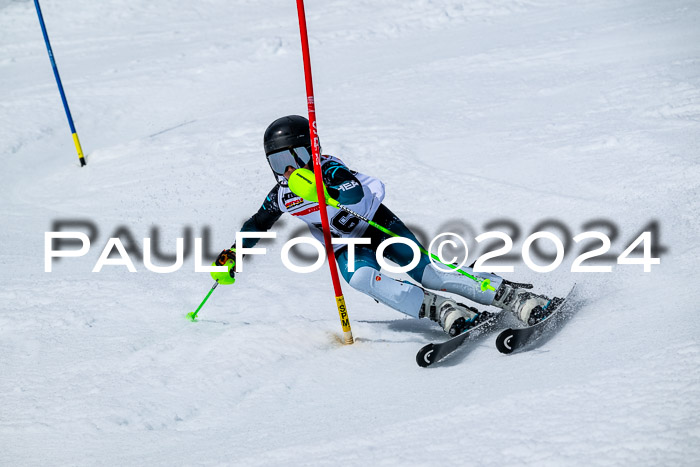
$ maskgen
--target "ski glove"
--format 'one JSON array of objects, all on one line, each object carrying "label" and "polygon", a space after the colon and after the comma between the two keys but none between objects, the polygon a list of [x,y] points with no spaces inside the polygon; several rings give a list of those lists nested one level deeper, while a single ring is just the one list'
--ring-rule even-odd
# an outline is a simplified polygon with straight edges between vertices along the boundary
[{"label": "ski glove", "polygon": [[226,266],[229,271],[217,272],[211,272],[211,277],[223,285],[232,284],[235,282],[235,256],[236,252],[234,248],[223,250],[217,258],[212,264],[212,266]]}]

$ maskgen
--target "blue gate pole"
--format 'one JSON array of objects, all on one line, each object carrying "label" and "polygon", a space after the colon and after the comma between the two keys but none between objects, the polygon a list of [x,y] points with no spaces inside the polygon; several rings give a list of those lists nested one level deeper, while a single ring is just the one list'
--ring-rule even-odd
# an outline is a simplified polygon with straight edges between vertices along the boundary
[{"label": "blue gate pole", "polygon": [[61,81],[58,69],[54,57],[45,25],[39,2],[39,0],[34,0],[35,5],[49,56],[55,77],[61,97],[72,135],[73,139],[78,155],[81,167],[86,165],[86,161],[80,144],[65,94]]}]

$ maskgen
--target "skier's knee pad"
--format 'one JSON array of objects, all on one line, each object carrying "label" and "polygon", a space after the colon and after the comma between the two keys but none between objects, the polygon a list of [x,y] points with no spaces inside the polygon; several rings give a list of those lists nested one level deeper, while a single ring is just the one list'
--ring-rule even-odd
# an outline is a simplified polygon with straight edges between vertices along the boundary
[{"label": "skier's knee pad", "polygon": [[371,281],[374,280],[375,275],[379,272],[369,267],[361,267],[353,273],[348,283],[355,289],[366,294],[369,294],[371,289]]},{"label": "skier's knee pad", "polygon": [[349,283],[353,288],[396,310],[418,319],[421,306],[423,302],[424,294],[421,288],[407,282],[402,282],[381,274],[375,269],[368,267],[362,267],[354,273]]}]

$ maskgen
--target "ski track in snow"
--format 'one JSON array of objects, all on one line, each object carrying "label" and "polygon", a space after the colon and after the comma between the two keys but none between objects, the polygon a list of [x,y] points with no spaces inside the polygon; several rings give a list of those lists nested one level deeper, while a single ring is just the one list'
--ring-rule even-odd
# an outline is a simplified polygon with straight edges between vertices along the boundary
[{"label": "ski track in snow", "polygon": [[[184,320],[212,286],[208,275],[195,273],[192,256],[176,274],[154,274],[135,256],[136,274],[114,266],[90,273],[109,236],[125,226],[139,252],[156,227],[163,252],[172,252],[176,237],[210,231],[211,251],[226,247],[274,183],[262,155],[262,133],[271,120],[285,114],[305,112],[303,74],[294,1],[100,2],[43,0],[42,9],[88,166],[79,168],[32,1],[0,0],[0,288],[0,465],[504,465],[700,465],[700,350],[697,300],[700,196],[700,6],[694,1],[432,0],[306,1],[320,134],[324,152],[339,156],[354,169],[380,177],[387,185],[386,205],[428,237],[449,225],[475,236],[496,220],[511,219],[521,230],[514,252],[540,220],[559,219],[576,235],[592,220],[611,220],[619,231],[610,252],[618,256],[651,219],[659,222],[662,264],[643,274],[641,266],[617,265],[610,274],[570,274],[577,249],[551,274],[536,274],[517,262],[513,280],[532,281],[545,293],[561,293],[577,281],[585,301],[577,315],[551,341],[529,352],[504,357],[494,349],[495,332],[478,340],[478,346],[426,370],[417,367],[413,356],[425,344],[445,337],[433,323],[408,319],[343,285],[357,344],[343,347],[327,268],[302,277],[284,269],[279,256],[284,240],[299,233],[300,224],[284,218],[265,257],[250,258],[234,286],[218,287],[194,324]],[[54,261],[52,273],[44,273],[44,234],[57,219],[93,221],[99,230],[88,256]]]}]

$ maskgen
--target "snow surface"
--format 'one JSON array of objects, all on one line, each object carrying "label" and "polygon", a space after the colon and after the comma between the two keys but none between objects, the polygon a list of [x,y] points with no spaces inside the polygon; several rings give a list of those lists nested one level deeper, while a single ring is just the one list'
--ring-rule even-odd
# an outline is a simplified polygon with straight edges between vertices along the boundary
[{"label": "snow surface", "polygon": [[[285,218],[265,257],[252,258],[233,286],[218,287],[194,324],[185,320],[213,283],[206,273],[195,273],[191,255],[176,274],[153,274],[134,256],[137,274],[117,265],[90,272],[110,236],[122,226],[139,247],[157,226],[163,251],[173,253],[176,237],[211,235],[210,252],[227,247],[274,183],[262,154],[262,132],[275,117],[306,111],[295,2],[275,0],[131,1],[43,0],[43,12],[88,165],[79,167],[32,2],[0,0],[0,268],[0,465],[700,465],[700,357],[697,259],[700,251],[700,3],[692,0],[475,0],[307,0],[307,9],[319,126],[324,152],[342,157],[351,167],[386,181],[386,205],[429,237],[456,223],[473,238],[498,219],[510,219],[521,230],[514,253],[540,220],[558,219],[576,236],[592,220],[607,219],[619,229],[611,250],[617,256],[651,220],[657,220],[665,252],[649,274],[632,265],[616,265],[609,274],[571,273],[572,253],[556,271],[539,275],[517,260],[511,279],[532,281],[545,293],[563,293],[576,281],[587,301],[561,333],[536,350],[507,357],[496,352],[492,335],[433,369],[417,368],[413,356],[422,345],[444,338],[433,323],[408,319],[343,285],[356,344],[343,346],[327,267],[305,276],[284,269],[279,254],[284,241],[304,230],[300,223]],[[44,235],[56,220],[91,220],[100,230],[87,256],[54,261],[52,273],[44,272]]]}]

